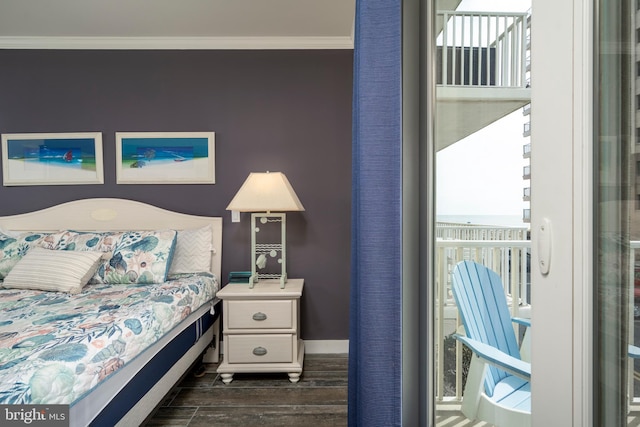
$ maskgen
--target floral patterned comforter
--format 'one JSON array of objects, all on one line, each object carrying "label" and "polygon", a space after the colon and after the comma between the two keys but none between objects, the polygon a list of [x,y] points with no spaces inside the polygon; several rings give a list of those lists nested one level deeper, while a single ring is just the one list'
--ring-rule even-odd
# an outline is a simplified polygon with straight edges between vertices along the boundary
[{"label": "floral patterned comforter", "polygon": [[0,289],[0,404],[72,404],[163,336],[190,314],[213,298],[217,289],[217,281],[210,275],[184,276],[159,284],[88,285],[77,295],[29,290]]}]

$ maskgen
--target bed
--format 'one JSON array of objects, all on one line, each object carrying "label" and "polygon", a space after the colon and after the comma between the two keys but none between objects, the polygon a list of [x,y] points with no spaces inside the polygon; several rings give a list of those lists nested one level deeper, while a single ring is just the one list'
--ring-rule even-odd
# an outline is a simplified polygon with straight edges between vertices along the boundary
[{"label": "bed", "polygon": [[69,421],[72,426],[97,425],[140,425],[172,388],[206,352],[208,361],[217,361],[220,328],[215,296],[221,272],[222,218],[176,213],[136,201],[111,198],[79,200],[24,214],[0,217],[0,381],[0,404],[69,404]]}]

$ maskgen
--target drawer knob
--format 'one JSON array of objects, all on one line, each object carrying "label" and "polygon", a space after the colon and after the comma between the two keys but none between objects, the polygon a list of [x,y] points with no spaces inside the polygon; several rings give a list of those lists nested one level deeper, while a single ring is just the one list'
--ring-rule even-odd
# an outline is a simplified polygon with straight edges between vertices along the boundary
[{"label": "drawer knob", "polygon": [[267,315],[266,314],[261,312],[256,312],[258,313],[254,313],[252,317],[254,321],[263,321],[267,319]]},{"label": "drawer knob", "polygon": [[253,354],[257,356],[263,356],[267,354],[267,349],[266,349],[263,347],[257,347],[253,349]]}]

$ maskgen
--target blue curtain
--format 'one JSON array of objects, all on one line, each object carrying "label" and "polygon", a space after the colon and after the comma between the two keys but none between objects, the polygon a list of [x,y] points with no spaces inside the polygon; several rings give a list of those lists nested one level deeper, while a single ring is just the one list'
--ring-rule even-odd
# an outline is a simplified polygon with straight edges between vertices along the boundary
[{"label": "blue curtain", "polygon": [[401,281],[401,180],[402,176],[401,113],[401,0],[357,0],[354,55],[352,215],[352,250],[350,318],[349,391],[349,426],[400,426],[402,421],[401,394],[401,306],[402,302]]}]

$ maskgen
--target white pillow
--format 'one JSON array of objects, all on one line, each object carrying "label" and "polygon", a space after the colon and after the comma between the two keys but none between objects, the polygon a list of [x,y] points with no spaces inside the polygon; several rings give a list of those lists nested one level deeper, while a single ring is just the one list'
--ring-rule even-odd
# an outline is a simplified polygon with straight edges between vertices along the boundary
[{"label": "white pillow", "polygon": [[175,249],[169,271],[169,275],[183,273],[192,273],[211,272],[212,231],[211,224],[198,229],[178,230]]},{"label": "white pillow", "polygon": [[80,292],[94,274],[101,263],[103,252],[50,250],[36,247],[30,250],[13,268],[5,278],[3,284],[5,288],[29,289],[66,292],[73,294]]}]

